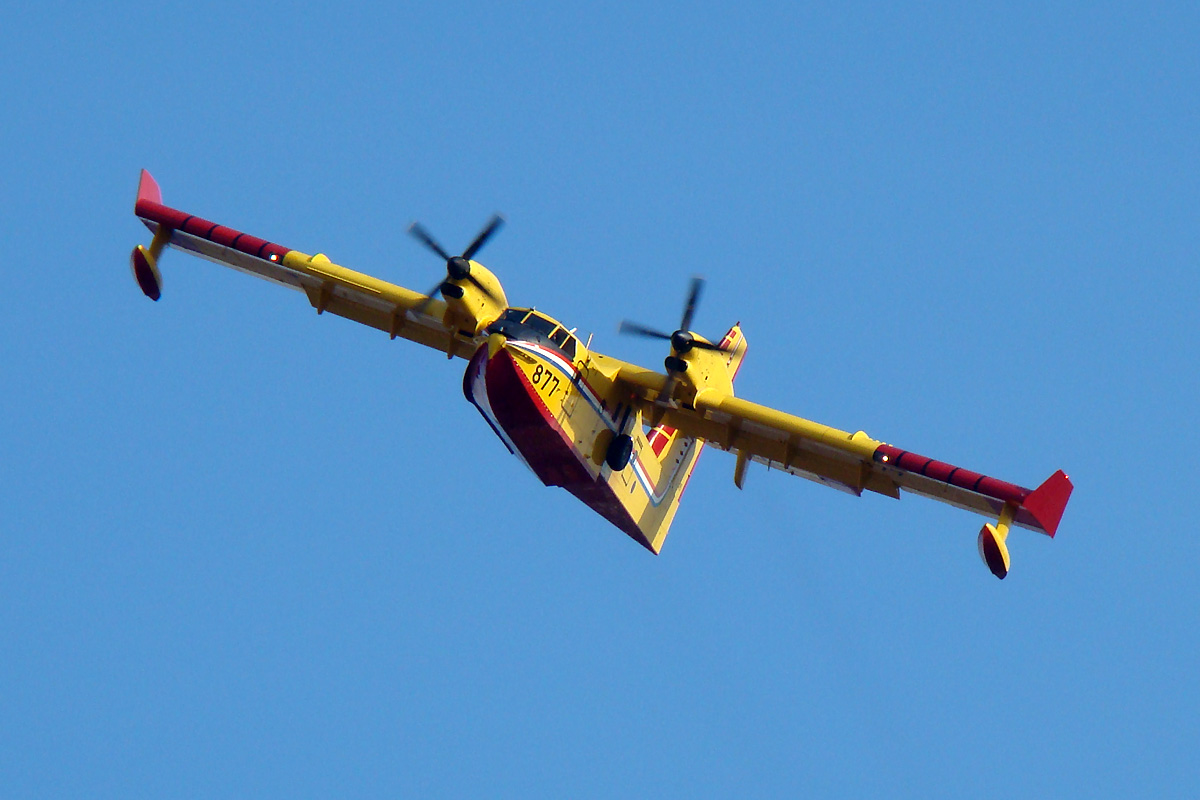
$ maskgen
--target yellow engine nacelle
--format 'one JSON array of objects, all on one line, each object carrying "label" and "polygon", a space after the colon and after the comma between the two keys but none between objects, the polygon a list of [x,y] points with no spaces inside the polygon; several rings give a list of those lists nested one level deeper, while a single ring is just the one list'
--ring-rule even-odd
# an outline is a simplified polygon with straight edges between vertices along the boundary
[{"label": "yellow engine nacelle", "polygon": [[469,261],[470,279],[449,280],[445,283],[462,291],[459,296],[443,287],[442,293],[447,307],[443,322],[454,330],[468,332],[472,336],[477,335],[486,327],[497,320],[508,307],[507,299],[499,280],[487,268],[475,261]]}]

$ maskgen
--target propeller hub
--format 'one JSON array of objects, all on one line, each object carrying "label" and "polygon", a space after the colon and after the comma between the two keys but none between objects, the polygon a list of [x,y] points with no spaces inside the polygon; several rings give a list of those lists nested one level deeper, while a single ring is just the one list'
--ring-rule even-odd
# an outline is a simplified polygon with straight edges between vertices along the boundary
[{"label": "propeller hub", "polygon": [[460,256],[452,256],[416,221],[407,229],[416,238],[445,261],[447,269],[447,279],[436,286],[423,301],[413,308],[413,312],[423,312],[432,301],[434,294],[440,291],[445,296],[455,299],[462,299],[464,289],[455,282],[468,280],[482,293],[497,303],[504,304],[495,294],[476,278],[471,275],[471,260],[474,256],[503,223],[503,217],[495,215],[488,224]]},{"label": "propeller hub", "polygon": [[671,345],[676,353],[683,354],[691,350],[695,341],[693,335],[689,332],[685,330],[677,330],[670,336]]}]

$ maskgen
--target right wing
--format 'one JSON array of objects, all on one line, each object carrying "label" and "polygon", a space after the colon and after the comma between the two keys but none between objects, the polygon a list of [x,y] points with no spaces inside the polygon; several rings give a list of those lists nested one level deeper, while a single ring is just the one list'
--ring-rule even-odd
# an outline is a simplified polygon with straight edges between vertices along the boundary
[{"label": "right wing", "polygon": [[134,212],[156,236],[150,249],[138,246],[131,257],[135,276],[146,294],[156,300],[161,282],[155,261],[164,245],[185,250],[212,261],[303,292],[318,313],[329,312],[427,346],[452,356],[470,357],[475,348],[474,337],[449,329],[442,321],[446,306],[443,301],[335,264],[322,254],[310,256],[163,205],[159,186],[148,172],[142,169]]},{"label": "right wing", "polygon": [[943,502],[990,517],[1001,517],[1007,507],[1013,515],[1013,524],[1054,537],[1073,486],[1061,470],[1032,490],[897,448],[870,437],[864,432],[849,433],[713,389],[701,390],[686,402],[665,404],[657,401],[666,377],[659,373],[623,363],[617,369],[617,378],[639,398],[645,415],[738,456],[734,479],[740,487],[748,462],[753,461],[857,495],[867,490],[899,499],[902,490]]}]

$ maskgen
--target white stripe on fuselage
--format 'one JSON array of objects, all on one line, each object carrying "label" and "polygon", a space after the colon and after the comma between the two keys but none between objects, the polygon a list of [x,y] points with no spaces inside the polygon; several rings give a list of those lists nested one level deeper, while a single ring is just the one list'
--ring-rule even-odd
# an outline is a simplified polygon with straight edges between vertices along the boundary
[{"label": "white stripe on fuselage", "polygon": [[[600,401],[579,374],[575,366],[560,354],[548,348],[530,342],[508,339],[507,345],[530,353],[548,363],[563,374],[575,387],[609,429],[615,433],[619,432],[618,424],[602,405]],[[692,439],[679,461],[677,467],[670,480],[666,481],[661,492],[650,480],[646,472],[639,452],[634,453],[631,462],[635,476],[653,506],[659,506],[666,497],[681,466],[688,460],[696,439]],[[602,465],[602,474],[607,465]]]},{"label": "white stripe on fuselage", "polygon": [[477,372],[472,381],[472,397],[475,404],[487,419],[491,426],[498,434],[507,448],[515,455],[533,472],[532,466],[528,463],[507,432],[499,422],[491,406],[486,385],[487,359],[483,359]]}]

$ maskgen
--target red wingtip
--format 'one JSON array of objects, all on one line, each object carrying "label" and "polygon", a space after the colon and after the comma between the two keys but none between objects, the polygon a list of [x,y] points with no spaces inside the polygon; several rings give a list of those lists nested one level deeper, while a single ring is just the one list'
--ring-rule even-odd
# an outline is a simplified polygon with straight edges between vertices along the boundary
[{"label": "red wingtip", "polygon": [[142,169],[140,175],[137,197],[137,203],[144,201],[148,201],[162,205],[162,195],[159,185],[147,170]]},{"label": "red wingtip", "polygon": [[1068,501],[1073,490],[1073,486],[1067,475],[1060,469],[1025,498],[1023,505],[1050,537],[1054,537]]}]

